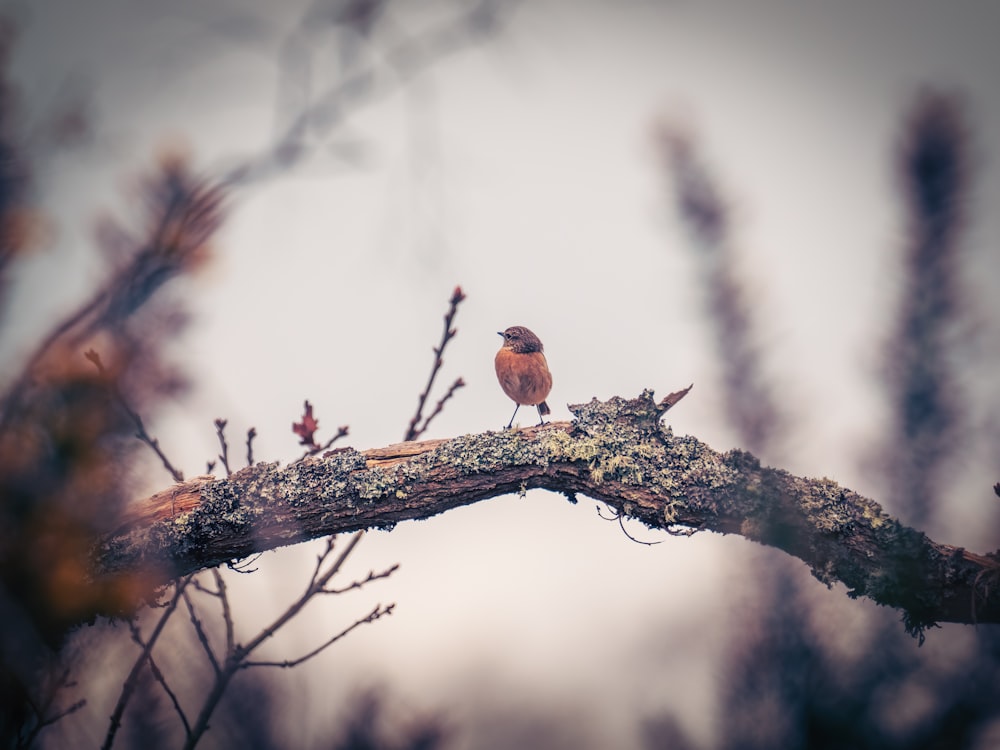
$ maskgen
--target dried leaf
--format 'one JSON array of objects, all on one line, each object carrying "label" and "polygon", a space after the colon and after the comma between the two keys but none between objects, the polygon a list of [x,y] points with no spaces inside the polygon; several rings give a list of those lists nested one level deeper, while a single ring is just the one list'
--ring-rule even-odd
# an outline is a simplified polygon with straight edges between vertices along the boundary
[{"label": "dried leaf", "polygon": [[304,412],[301,423],[293,423],[292,428],[293,433],[299,436],[301,445],[316,446],[314,434],[318,428],[318,420],[313,415],[313,407],[308,401],[304,401]]}]

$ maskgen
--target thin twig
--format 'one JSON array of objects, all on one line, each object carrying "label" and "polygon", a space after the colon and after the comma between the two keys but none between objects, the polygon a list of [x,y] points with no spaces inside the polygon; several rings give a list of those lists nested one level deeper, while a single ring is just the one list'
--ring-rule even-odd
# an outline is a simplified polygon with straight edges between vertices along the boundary
[{"label": "thin twig", "polygon": [[[151,437],[146,430],[142,419],[139,414],[130,407],[114,378],[108,378],[109,384],[113,395],[123,409],[132,420],[136,427],[136,438],[148,445],[160,459],[165,468],[177,482],[182,482],[184,478],[183,473],[173,466],[160,447],[157,439]],[[94,364],[100,375],[106,376],[107,372],[96,350],[90,349],[83,355]]]},{"label": "thin twig", "polygon": [[318,557],[316,566],[305,591],[291,606],[245,646],[235,645],[231,651],[227,654],[223,668],[217,672],[215,681],[202,706],[201,710],[183,747],[188,750],[194,747],[207,729],[210,718],[235,673],[243,668],[250,654],[298,614],[315,595],[322,592],[328,582],[341,568],[364,534],[363,530],[353,535],[344,550],[327,570],[323,571],[322,566],[333,551],[334,543],[333,538],[328,539],[325,551]]},{"label": "thin twig", "polygon": [[[622,531],[628,539],[636,543],[647,546],[651,546],[662,543],[665,540],[660,540],[648,542],[640,540],[632,536],[626,529],[624,525],[624,514],[616,510],[613,516],[605,516],[602,512],[600,506],[597,506],[597,513],[602,520],[611,521],[617,521]],[[676,534],[667,529],[668,533],[676,535],[683,535],[679,533]]]},{"label": "thin twig", "polygon": [[66,708],[46,718],[39,717],[38,723],[24,739],[23,743],[18,746],[27,748],[32,746],[35,740],[42,730],[54,724],[84,707],[87,703],[86,699],[79,699]]},{"label": "thin twig", "polygon": [[250,427],[247,432],[246,449],[247,447],[247,466],[253,466],[254,462],[253,455],[253,441],[257,435],[256,431],[254,427]]},{"label": "thin twig", "polygon": [[[349,556],[365,534],[363,530],[355,533],[349,541],[347,546],[328,569],[321,573],[318,566],[310,583],[303,594],[280,616],[270,625],[265,628],[251,641],[241,649],[245,656],[258,647],[266,640],[273,636],[279,629],[300,612],[315,594],[322,592],[329,580],[338,573]],[[328,542],[328,551],[322,557],[319,564],[332,552],[332,542]]]},{"label": "thin twig", "polygon": [[57,680],[51,682],[51,688],[47,687],[45,696],[40,706],[35,704],[29,695],[25,699],[35,716],[35,725],[24,736],[19,736],[15,746],[21,748],[30,748],[41,731],[80,709],[86,705],[86,699],[81,699],[71,704],[66,708],[49,714],[59,692],[64,688],[72,687],[77,684],[68,680],[70,672],[67,668]]},{"label": "thin twig", "polygon": [[602,520],[611,521],[615,521],[618,517],[617,513],[611,516],[606,516],[604,515],[600,506],[595,506],[598,515]]},{"label": "thin twig", "polygon": [[193,587],[200,592],[205,594],[209,596],[217,598],[219,594],[218,590],[209,588],[203,584],[198,579],[194,579],[192,582]]},{"label": "thin twig", "polygon": [[325,443],[321,445],[315,444],[306,451],[297,461],[301,461],[306,458],[320,453],[328,449],[339,439],[349,434],[349,425],[344,425],[339,427],[336,433]]},{"label": "thin twig", "polygon": [[[122,322],[145,302],[154,291],[172,276],[171,271],[175,271],[178,255],[175,243],[179,223],[185,226],[199,219],[198,230],[205,240],[218,226],[221,191],[217,188],[185,185],[180,195],[162,205],[149,237],[118,272],[113,274],[91,298],[50,332],[30,356],[20,374],[0,400],[0,432],[5,430],[17,404],[21,403],[39,365],[60,341],[75,333],[70,340],[73,346],[79,345],[84,338],[116,321],[113,312],[119,312],[117,321]],[[176,173],[168,177],[176,192]],[[151,440],[151,445],[169,467],[162,454]],[[142,289],[145,294],[135,295],[136,289]],[[169,466],[176,479],[179,472]]]},{"label": "thin twig", "polygon": [[335,548],[336,538],[335,536],[329,536],[326,540],[326,544],[323,552],[317,556],[316,563],[312,574],[310,578],[310,587],[314,584],[318,577],[323,564],[325,561]]},{"label": "thin twig", "polygon": [[[405,38],[380,55],[377,62],[341,78],[289,121],[281,133],[264,153],[238,163],[222,177],[222,186],[241,185],[264,178],[280,168],[286,168],[306,157],[325,142],[322,137],[334,130],[365,103],[373,104],[402,87],[411,79],[440,60],[474,44],[480,37],[484,37],[500,25],[499,13],[508,12],[516,4],[510,0],[502,2],[486,2],[481,0],[465,11],[421,33]],[[378,68],[383,60],[396,75],[384,76]],[[310,133],[310,139],[302,138],[304,133]]]},{"label": "thin twig", "polygon": [[109,727],[101,750],[109,750],[112,746],[117,732],[121,725],[121,720],[126,707],[134,692],[142,669],[151,657],[151,653],[167,622],[176,609],[177,605],[192,577],[187,576],[177,581],[173,598],[167,606],[158,621],[152,633],[132,667],[122,686],[122,691],[111,716]]},{"label": "thin twig", "polygon": [[317,448],[315,452],[319,452],[324,451],[330,448],[332,444],[341,438],[347,436],[349,433],[349,426],[344,425],[338,427],[337,433],[321,446]]},{"label": "thin twig", "polygon": [[443,363],[443,353],[449,341],[457,334],[457,330],[452,325],[458,306],[465,298],[460,286],[456,286],[449,302],[449,308],[444,317],[444,326],[441,340],[438,346],[433,348],[435,357],[425,389],[419,396],[417,408],[404,435],[404,441],[416,440],[427,428],[432,418],[439,413],[444,403],[457,389],[465,384],[461,378],[457,379],[445,397],[438,402],[438,407],[423,423],[418,429],[422,417],[422,413],[437,375]]},{"label": "thin twig", "polygon": [[227,476],[231,476],[231,471],[228,462],[228,446],[225,438],[224,431],[228,420],[220,419],[213,420],[221,447],[221,453],[218,457],[226,471]]},{"label": "thin twig", "polygon": [[429,414],[415,433],[415,438],[420,436],[425,432],[433,418],[437,416],[443,409],[445,404],[454,394],[457,389],[465,386],[465,382],[461,376],[454,381],[445,394],[436,404],[434,410]]},{"label": "thin twig", "polygon": [[241,560],[233,560],[227,563],[227,567],[237,573],[247,575],[255,572],[259,569],[248,567],[260,558],[263,552],[259,552]]},{"label": "thin twig", "polygon": [[324,588],[321,593],[340,594],[363,587],[363,586],[376,580],[387,578],[393,574],[399,567],[398,563],[378,573],[372,571],[363,579],[355,581],[343,588]]},{"label": "thin twig", "polygon": [[293,668],[318,655],[361,625],[371,623],[393,612],[395,603],[384,607],[379,604],[366,616],[357,620],[346,628],[312,651],[296,659],[280,661],[246,661],[241,664],[241,668],[262,667],[270,667]]},{"label": "thin twig", "polygon": [[624,525],[624,515],[619,514],[618,520],[620,528],[627,538],[636,543],[647,546],[651,546],[662,543],[665,540],[649,541],[642,541],[632,536],[626,529]]},{"label": "thin twig", "polygon": [[218,660],[211,646],[206,632],[195,610],[193,602],[187,592],[184,592],[183,597],[189,612],[190,619],[195,629],[198,639],[202,646],[217,676],[222,672],[221,668]]},{"label": "thin twig", "polygon": [[226,632],[226,645],[227,653],[231,653],[234,649],[234,628],[232,615],[227,594],[226,586],[221,574],[216,567],[212,571],[217,587],[218,593],[217,595],[220,600]]},{"label": "thin twig", "polygon": [[0,404],[0,432],[4,429],[6,423],[12,412],[13,405],[19,402],[25,389],[29,384],[33,372],[39,363],[59,339],[89,316],[104,303],[109,295],[109,288],[103,288],[92,299],[50,332],[31,356],[19,377],[8,390]]},{"label": "thin twig", "polygon": [[[182,708],[177,696],[169,686],[165,677],[156,662],[151,653],[148,655],[148,665],[154,678],[161,686],[171,701],[177,714],[183,723],[186,735],[190,735],[190,725],[185,713]],[[129,626],[132,633],[132,638],[141,648],[146,649],[146,644],[142,640],[140,631],[137,625],[133,622],[129,622]]]}]

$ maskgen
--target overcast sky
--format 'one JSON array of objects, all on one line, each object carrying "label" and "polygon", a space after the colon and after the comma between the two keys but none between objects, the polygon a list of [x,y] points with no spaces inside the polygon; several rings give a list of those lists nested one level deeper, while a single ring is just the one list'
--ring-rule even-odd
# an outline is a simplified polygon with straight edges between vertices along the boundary
[{"label": "overcast sky", "polygon": [[[377,102],[357,110],[310,162],[237,191],[211,267],[185,285],[194,322],[176,349],[196,387],[155,424],[161,445],[192,476],[216,450],[212,418],[228,417],[233,440],[253,424],[259,459],[290,460],[298,455],[289,426],[309,398],[325,431],[348,423],[357,449],[397,442],[416,404],[451,290],[458,283],[466,292],[442,378],[467,381],[428,436],[441,437],[502,427],[511,410],[491,371],[500,329],[526,324],[542,338],[554,376],[553,419],[569,419],[565,404],[655,389],[660,395],[695,382],[693,393],[669,416],[676,432],[694,434],[720,451],[739,445],[722,412],[716,357],[686,236],[676,220],[651,136],[658,119],[683,124],[696,134],[704,157],[733,202],[736,245],[754,303],[767,370],[795,426],[786,445],[764,460],[799,474],[827,476],[870,495],[880,488],[860,467],[865,449],[879,434],[886,411],[872,380],[899,290],[897,272],[906,227],[892,167],[903,115],[923,86],[961,93],[967,106],[976,162],[972,224],[964,242],[970,298],[980,300],[982,369],[998,365],[997,295],[1000,116],[995,3],[989,2],[676,2],[533,2],[517,9],[495,38],[449,57]],[[571,506],[558,497],[537,492],[496,500],[367,537],[357,552],[356,571],[401,562],[400,574],[352,602],[321,605],[275,653],[309,642],[380,601],[397,601],[397,612],[319,660],[305,678],[334,697],[367,680],[386,681],[406,707],[446,707],[460,689],[468,705],[490,705],[497,716],[537,692],[569,714],[586,709],[595,747],[638,741],[635,717],[675,710],[700,740],[710,739],[716,660],[743,587],[733,578],[739,566],[780,556],[739,539],[700,535],[643,548],[597,517],[591,501]],[[282,47],[309,4],[37,0],[12,6],[22,29],[13,67],[31,111],[42,112],[67,89],[88,92],[94,119],[94,142],[47,160],[40,185],[52,225],[51,242],[22,273],[14,303],[19,326],[0,351],[13,362],[44,325],[72,306],[96,279],[92,230],[98,215],[134,216],[129,189],[166,149],[185,149],[198,167],[219,172],[264,149],[284,120],[277,103]],[[305,545],[262,557],[258,574],[238,580],[248,633],[261,595],[280,597],[306,576],[315,548]],[[399,16],[357,54],[366,66],[394,34],[449,8],[442,2]],[[317,88],[343,63],[322,38],[303,34],[294,47],[315,62]],[[996,444],[978,446],[967,460],[978,482],[995,469]],[[983,549],[993,535],[979,524],[941,540]],[[827,594],[831,615],[849,620],[857,604],[835,589]],[[985,517],[991,498],[969,492],[959,500],[969,517]],[[152,461],[145,489],[159,490],[170,480]],[[992,388],[985,376],[969,387]]]}]

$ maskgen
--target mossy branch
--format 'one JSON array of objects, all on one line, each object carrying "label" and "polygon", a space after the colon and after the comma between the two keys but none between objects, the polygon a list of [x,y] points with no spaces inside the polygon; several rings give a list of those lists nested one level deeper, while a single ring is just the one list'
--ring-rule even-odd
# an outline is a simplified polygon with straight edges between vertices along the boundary
[{"label": "mossy branch", "polygon": [[888,516],[878,504],[828,480],[805,479],[761,465],[752,455],[741,451],[718,453],[691,436],[676,437],[660,417],[678,399],[672,394],[658,404],[649,390],[633,400],[615,398],[569,407],[577,419],[536,428],[468,435],[452,439],[403,443],[366,451],[345,448],[288,465],[257,464],[225,478],[199,477],[141,501],[119,529],[101,541],[94,553],[98,575],[142,574],[146,581],[155,584],[269,549],[326,535],[376,527],[390,527],[401,521],[428,517],[488,498],[534,488],[595,498],[656,530],[705,530],[735,534],[783,550],[805,562],[820,581],[847,585],[849,597],[864,596],[902,611],[908,628],[917,633],[934,622],[1000,623],[1000,559],[933,542],[921,533]]}]

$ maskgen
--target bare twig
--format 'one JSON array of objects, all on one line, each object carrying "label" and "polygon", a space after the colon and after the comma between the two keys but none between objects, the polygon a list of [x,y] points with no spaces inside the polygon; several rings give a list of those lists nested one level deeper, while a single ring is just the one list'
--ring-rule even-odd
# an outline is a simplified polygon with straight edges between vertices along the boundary
[{"label": "bare twig", "polygon": [[317,569],[305,591],[289,608],[270,625],[262,630],[256,637],[240,650],[247,655],[258,647],[265,641],[270,638],[285,624],[296,616],[308,603],[315,594],[321,593],[329,580],[338,573],[347,559],[364,535],[363,530],[352,535],[345,549],[327,570],[320,572],[322,564],[333,551],[332,539],[328,546],[327,552],[319,560]]},{"label": "bare twig", "polygon": [[464,378],[460,377],[455,380],[441,399],[439,399],[431,413],[426,418],[421,425],[416,431],[414,439],[421,436],[426,430],[430,423],[443,409],[445,404],[454,394],[457,389],[465,386]]},{"label": "bare twig", "polygon": [[322,568],[322,565],[335,548],[336,540],[336,535],[332,535],[326,538],[326,544],[323,552],[317,556],[316,563],[312,574],[310,578],[310,587],[314,584],[318,577]]},{"label": "bare twig", "polygon": [[40,363],[59,340],[74,328],[79,325],[103,305],[109,296],[108,289],[102,289],[92,299],[50,332],[34,352],[23,369],[20,377],[11,386],[0,403],[0,431],[5,427],[12,410],[12,406],[18,402],[23,395],[25,388],[29,385],[32,374]]},{"label": "bare twig", "polygon": [[39,733],[44,729],[54,724],[84,707],[87,703],[86,699],[80,699],[63,709],[42,719],[32,731],[29,739],[23,747],[30,747]]},{"label": "bare twig", "polygon": [[247,447],[247,466],[251,466],[254,464],[253,451],[253,441],[257,435],[256,431],[254,427],[250,427],[247,432],[246,449]]},{"label": "bare twig", "polygon": [[227,654],[233,651],[235,643],[234,636],[234,628],[231,610],[229,605],[226,587],[225,583],[221,574],[217,568],[212,571],[217,587],[217,597],[219,598],[226,630],[226,642]]},{"label": "bare twig", "polygon": [[228,421],[220,418],[213,421],[214,423],[221,448],[221,453],[218,457],[226,471],[227,476],[231,476],[231,470],[228,461],[228,445],[225,438],[224,431]]},{"label": "bare twig", "polygon": [[363,579],[355,581],[348,585],[342,588],[324,588],[321,593],[340,594],[353,590],[358,589],[373,581],[390,577],[399,567],[398,563],[378,573],[372,571]]},{"label": "bare twig", "polygon": [[135,242],[130,259],[101,286],[90,299],[49,333],[31,355],[17,378],[0,398],[0,431],[6,428],[16,408],[33,382],[39,366],[61,341],[77,347],[97,331],[114,329],[130,317],[147,302],[160,287],[187,267],[221,224],[224,193],[220,187],[194,178],[178,164],[163,168],[161,174],[151,181],[147,190],[152,213],[148,238]]},{"label": "bare twig", "polygon": [[348,434],[350,428],[346,425],[340,426],[335,434],[324,444],[317,444],[315,434],[319,427],[319,420],[314,416],[312,405],[307,399],[304,403],[304,409],[301,421],[292,424],[292,432],[301,438],[298,444],[308,446],[307,451],[297,460],[300,461],[307,457],[328,449],[334,442]]},{"label": "bare twig", "polygon": [[63,671],[58,679],[50,682],[45,691],[45,695],[41,705],[37,705],[29,696],[26,700],[35,718],[34,724],[29,731],[18,737],[15,747],[22,748],[31,747],[41,731],[80,709],[86,705],[86,699],[80,699],[63,709],[52,712],[52,707],[60,691],[64,688],[73,687],[77,683],[69,681],[69,669]]},{"label": "bare twig", "polygon": [[339,427],[336,433],[324,444],[316,444],[303,453],[297,460],[300,461],[307,457],[312,456],[327,450],[339,439],[349,434],[349,426],[344,425]]},{"label": "bare twig", "polygon": [[702,160],[696,139],[679,127],[667,125],[660,133],[660,143],[665,159],[665,165],[674,182],[676,208],[694,242],[695,256],[699,259],[708,313],[714,329],[714,340],[722,366],[723,394],[727,416],[749,450],[757,454],[774,446],[786,422],[780,403],[763,371],[763,355],[755,343],[756,307],[749,288],[736,263],[730,203],[716,177]]},{"label": "bare twig", "polygon": [[187,592],[183,592],[183,597],[188,610],[190,619],[195,629],[198,639],[204,650],[217,676],[221,673],[222,669],[209,641],[207,634],[201,621],[196,612],[193,602]]},{"label": "bare twig", "polygon": [[[136,427],[136,438],[150,447],[160,459],[165,468],[177,482],[182,482],[184,478],[182,472],[174,467],[160,447],[157,439],[150,436],[146,430],[142,419],[139,414],[131,408],[114,378],[108,376],[108,383],[115,398],[126,413],[132,420]],[[100,375],[107,376],[107,372],[96,350],[90,349],[84,355],[97,369]]]},{"label": "bare twig", "polygon": [[332,637],[327,641],[307,654],[293,660],[275,661],[247,661],[242,664],[241,668],[262,667],[270,667],[293,668],[318,655],[361,625],[371,623],[387,615],[391,614],[394,609],[394,603],[383,607],[380,603],[366,616],[357,620],[349,626]]},{"label": "bare twig", "polygon": [[[410,80],[440,60],[467,47],[496,30],[500,25],[500,16],[516,4],[510,1],[479,0],[463,12],[421,33],[405,38],[384,52],[371,65],[359,68],[347,75],[305,107],[292,119],[269,147],[253,158],[243,160],[225,174],[222,185],[240,185],[264,178],[281,169],[286,169],[307,157],[325,142],[324,138],[344,122],[350,114],[366,103],[372,104],[402,87]],[[379,67],[384,61],[396,75],[383,75]]]},{"label": "bare twig", "polygon": [[438,373],[443,363],[443,353],[449,341],[456,335],[457,331],[452,325],[458,306],[465,298],[460,286],[456,286],[449,302],[449,308],[444,317],[444,326],[441,340],[438,346],[433,348],[435,357],[425,389],[419,396],[417,408],[404,435],[404,441],[416,440],[427,428],[432,418],[440,412],[445,402],[453,395],[454,391],[465,385],[461,377],[457,379],[446,394],[438,403],[434,411],[421,423],[422,413]]},{"label": "bare twig", "polygon": [[611,521],[617,521],[622,531],[627,538],[635,543],[647,546],[651,546],[662,543],[665,540],[650,541],[648,542],[637,539],[628,532],[624,525],[624,514],[616,509],[612,508],[614,512],[612,516],[605,516],[602,512],[600,506],[596,506],[598,515],[602,520]]},{"label": "bare twig", "polygon": [[[354,534],[345,548],[326,570],[322,568],[334,550],[334,538],[329,538],[323,553],[319,555],[308,585],[300,597],[284,612],[247,644],[242,646],[234,643],[228,651],[224,662],[217,671],[215,681],[205,700],[184,746],[189,749],[194,747],[208,728],[208,722],[233,676],[239,671],[246,668],[249,656],[261,645],[292,619],[297,616],[315,595],[323,593],[328,582],[337,574],[364,534],[363,530]],[[377,607],[375,611],[356,623],[348,631],[367,621],[373,621],[390,612],[393,605],[385,608]],[[217,663],[198,624],[199,637],[215,666]],[[343,632],[324,644],[317,653],[347,633]],[[220,588],[214,595],[224,597],[224,589]]]},{"label": "bare twig", "polygon": [[919,526],[928,523],[941,509],[942,478],[955,466],[954,460],[963,452],[963,440],[970,431],[968,400],[957,363],[970,357],[968,332],[977,313],[963,279],[963,263],[970,249],[961,242],[968,225],[968,201],[976,166],[964,108],[958,95],[926,90],[918,96],[905,127],[897,167],[906,200],[908,231],[900,277],[904,283],[892,336],[884,346],[883,378],[893,410],[891,431],[884,440],[884,468],[894,504]]},{"label": "bare twig", "polygon": [[112,746],[126,707],[134,692],[142,670],[151,657],[151,653],[167,622],[174,612],[180,599],[193,576],[185,576],[176,582],[174,595],[157,622],[149,639],[145,644],[122,685],[122,691],[111,716],[109,727],[101,750],[109,750]]},{"label": "bare twig", "polygon": [[349,426],[343,425],[338,427],[337,432],[325,443],[314,448],[310,454],[315,454],[329,449],[333,444],[335,442],[341,438],[347,436],[349,433]]},{"label": "bare twig", "polygon": [[[190,734],[190,724],[176,694],[169,686],[165,677],[156,662],[151,652],[148,657],[148,665],[154,678],[160,685],[170,700],[184,727],[186,735]],[[144,650],[148,645],[142,640],[141,633],[137,625],[133,622],[129,622],[129,626],[131,631],[133,640]]]},{"label": "bare twig", "polygon": [[237,560],[235,559],[227,563],[227,567],[237,573],[246,575],[257,571],[259,569],[248,567],[259,559],[263,553],[259,552],[246,558]]}]

